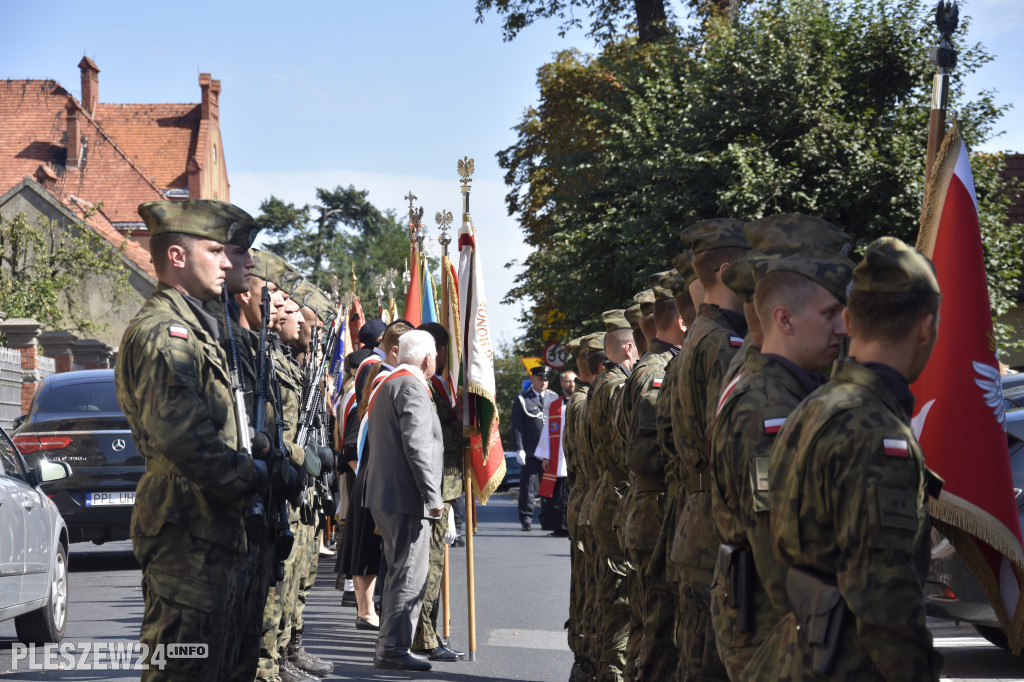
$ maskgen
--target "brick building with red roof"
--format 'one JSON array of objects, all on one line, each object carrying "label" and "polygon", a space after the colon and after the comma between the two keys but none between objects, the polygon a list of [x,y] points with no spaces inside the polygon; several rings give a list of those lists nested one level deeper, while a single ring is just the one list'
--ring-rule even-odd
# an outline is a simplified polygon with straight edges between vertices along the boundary
[{"label": "brick building with red roof", "polygon": [[182,200],[187,198],[231,200],[219,124],[220,82],[205,73],[199,75],[200,103],[108,104],[99,102],[99,67],[86,56],[79,63],[81,75],[81,102],[54,80],[0,80],[0,213],[6,218],[23,211],[34,224],[43,224],[33,216],[56,222],[63,229],[83,228],[93,230],[119,250],[130,273],[132,299],[118,312],[103,304],[108,293],[94,284],[66,295],[80,297],[87,309],[96,311],[105,330],[96,337],[115,347],[126,324],[157,283],[148,252],[148,233],[136,210],[140,203],[161,199]]}]

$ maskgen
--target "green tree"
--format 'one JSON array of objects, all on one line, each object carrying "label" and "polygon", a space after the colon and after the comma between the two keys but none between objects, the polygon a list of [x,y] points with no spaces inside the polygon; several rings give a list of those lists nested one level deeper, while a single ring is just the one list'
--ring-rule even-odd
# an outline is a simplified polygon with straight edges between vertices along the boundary
[{"label": "green tree", "polygon": [[[711,11],[702,21],[647,45],[626,39],[608,43],[594,59],[569,50],[538,70],[540,100],[517,125],[518,141],[497,155],[511,189],[507,198],[510,214],[519,218],[532,252],[505,302],[530,298],[534,307],[520,318],[528,326],[523,344],[539,345],[541,328],[534,321],[553,306],[567,313],[574,334],[589,326],[604,309],[625,305],[650,273],[664,268],[679,250],[678,232],[696,220],[727,215],[751,219],[778,212],[799,211],[821,216],[850,231],[861,244],[887,233],[914,242],[921,207],[931,75],[924,53],[936,37],[927,11],[896,0],[760,0],[742,4],[735,18]],[[1024,234],[1006,220],[1007,184],[998,177],[1000,162],[977,162],[975,171],[989,262],[993,309],[1001,312],[1014,298]],[[986,141],[1003,109],[988,91],[967,97],[961,78],[991,59],[981,45],[960,45],[960,60],[951,93],[951,108],[959,111],[962,130],[969,146]]]},{"label": "green tree", "polygon": [[110,304],[115,307],[120,304],[128,287],[129,272],[121,260],[121,249],[116,249],[96,233],[77,224],[62,226],[50,219],[42,218],[34,225],[23,212],[8,218],[0,215],[0,309],[10,317],[28,317],[36,319],[47,329],[86,332],[97,330],[97,324],[89,318],[80,301],[70,293],[80,289],[84,282],[103,282],[103,286],[109,286]]},{"label": "green tree", "polygon": [[[307,277],[325,291],[330,292],[337,286],[339,293],[350,290],[353,265],[355,269],[359,297],[369,317],[375,314],[376,289],[372,277],[393,267],[399,274],[395,281],[395,299],[400,314],[404,307],[404,286],[400,278],[409,256],[409,245],[406,227],[393,210],[381,211],[367,199],[368,192],[350,185],[346,188],[339,186],[332,190],[317,188],[316,193],[320,208],[307,205],[296,207],[273,196],[262,202],[257,220],[265,233],[275,238],[265,246],[299,268]],[[388,293],[385,289],[384,303],[386,307]]]}]

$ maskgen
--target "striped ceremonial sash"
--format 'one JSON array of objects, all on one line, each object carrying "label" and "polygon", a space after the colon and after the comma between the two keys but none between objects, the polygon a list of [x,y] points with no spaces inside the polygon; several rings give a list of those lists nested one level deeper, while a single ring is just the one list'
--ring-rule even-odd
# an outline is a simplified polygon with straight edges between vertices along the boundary
[{"label": "striped ceremonial sash", "polygon": [[371,385],[371,392],[368,401],[366,413],[360,423],[357,445],[357,475],[361,465],[370,415],[377,396],[382,386],[392,379],[404,376],[412,376],[420,382],[429,393],[429,387],[419,369],[410,365],[402,364],[389,373],[385,368],[374,379]]}]

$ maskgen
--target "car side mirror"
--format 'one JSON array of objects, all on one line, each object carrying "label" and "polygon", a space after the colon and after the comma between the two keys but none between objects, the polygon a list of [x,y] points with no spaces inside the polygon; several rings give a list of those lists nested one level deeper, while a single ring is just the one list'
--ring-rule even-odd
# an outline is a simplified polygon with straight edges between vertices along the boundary
[{"label": "car side mirror", "polygon": [[33,470],[37,484],[45,483],[64,479],[70,477],[72,473],[70,465],[65,462],[54,462],[43,459],[36,463]]}]

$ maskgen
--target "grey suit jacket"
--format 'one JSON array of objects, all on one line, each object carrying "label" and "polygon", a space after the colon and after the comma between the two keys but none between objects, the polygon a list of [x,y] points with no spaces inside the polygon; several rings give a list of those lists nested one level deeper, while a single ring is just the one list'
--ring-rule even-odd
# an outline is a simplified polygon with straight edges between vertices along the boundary
[{"label": "grey suit jacket", "polygon": [[414,377],[402,376],[387,381],[380,389],[369,414],[367,435],[368,459],[361,502],[364,507],[426,517],[429,509],[440,508],[443,504],[441,493],[443,458],[443,445],[441,427],[428,388]]}]

